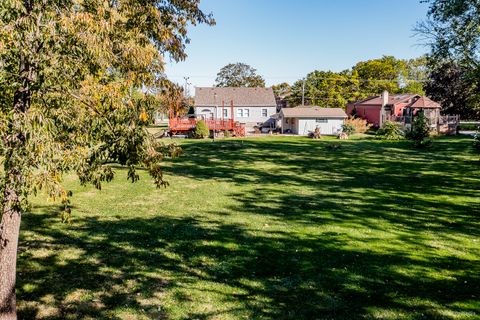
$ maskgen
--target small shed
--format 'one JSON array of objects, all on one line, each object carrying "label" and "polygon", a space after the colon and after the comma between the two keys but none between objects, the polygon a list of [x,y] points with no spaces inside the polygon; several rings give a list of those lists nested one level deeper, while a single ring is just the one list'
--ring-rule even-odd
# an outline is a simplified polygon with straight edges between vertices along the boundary
[{"label": "small shed", "polygon": [[282,133],[289,133],[301,135],[307,135],[318,127],[323,135],[336,135],[341,133],[344,122],[348,115],[340,108],[327,108],[316,106],[300,106],[302,107],[288,108],[283,108],[280,112],[280,116]]}]

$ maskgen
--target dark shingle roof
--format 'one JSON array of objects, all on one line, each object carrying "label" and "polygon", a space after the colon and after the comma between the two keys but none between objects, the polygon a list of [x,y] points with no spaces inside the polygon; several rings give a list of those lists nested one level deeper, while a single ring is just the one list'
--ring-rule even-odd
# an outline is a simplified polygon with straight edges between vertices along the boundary
[{"label": "dark shingle roof", "polygon": [[[277,105],[273,90],[272,88],[256,88],[234,87],[197,87],[195,90],[195,107],[212,106],[216,105],[221,106],[223,100],[226,106],[230,106],[231,101],[233,100],[234,106],[247,106],[252,107],[256,106],[260,107],[273,106]],[[216,94],[216,103],[215,101],[214,94]]]},{"label": "dark shingle roof", "polygon": [[282,108],[281,113],[286,117],[297,117],[314,118],[318,117],[331,118],[346,118],[347,116],[343,109],[339,108],[327,108],[315,106],[301,107],[300,106],[293,108]]},{"label": "dark shingle roof", "polygon": [[438,103],[432,100],[427,97],[421,96],[411,105],[411,107],[416,108],[441,108],[441,105]]},{"label": "dark shingle roof", "polygon": [[[432,100],[427,97],[414,94],[397,94],[395,95],[389,95],[388,104],[393,105],[400,103],[405,103],[409,106],[415,108],[441,108],[440,104]],[[367,106],[375,106],[382,105],[383,101],[381,96],[375,96],[353,103],[349,103],[349,105],[362,106],[366,105]]]},{"label": "dark shingle roof", "polygon": [[[417,95],[411,94],[400,94],[396,95],[389,95],[388,104],[392,105],[397,103],[410,101],[410,100],[416,96]],[[375,97],[370,97],[364,100],[359,101],[354,103],[356,105],[378,105],[383,103],[382,97],[380,96],[373,96]]]}]

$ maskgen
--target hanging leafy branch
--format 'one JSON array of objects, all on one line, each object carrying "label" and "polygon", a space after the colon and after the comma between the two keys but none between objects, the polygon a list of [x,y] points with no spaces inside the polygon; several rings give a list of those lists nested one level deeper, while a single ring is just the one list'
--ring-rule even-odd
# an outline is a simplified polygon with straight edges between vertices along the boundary
[{"label": "hanging leafy branch", "polygon": [[97,188],[115,177],[110,163],[118,163],[129,168],[127,177],[133,182],[138,180],[137,167],[142,166],[147,170],[158,187],[167,185],[161,167],[162,159],[180,154],[180,149],[174,145],[163,145],[153,139],[145,129],[154,104],[151,95],[144,93],[141,89],[161,87],[164,68],[164,57],[167,53],[174,61],[186,58],[187,26],[201,23],[214,24],[213,17],[199,10],[199,2],[195,0],[138,1],[134,0],[109,1],[105,0],[2,0],[0,4],[0,128],[0,149],[3,166],[0,187],[1,202],[0,245],[0,319],[15,319],[15,263],[21,214],[28,206],[28,195],[44,189],[52,199],[60,199],[69,213],[69,192],[62,187],[62,174],[76,171],[82,184],[92,183]]}]

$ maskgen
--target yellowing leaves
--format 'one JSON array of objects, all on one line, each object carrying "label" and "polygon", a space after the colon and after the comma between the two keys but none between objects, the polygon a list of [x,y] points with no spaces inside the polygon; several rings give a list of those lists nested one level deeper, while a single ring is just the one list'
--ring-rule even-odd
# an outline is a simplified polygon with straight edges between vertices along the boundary
[{"label": "yellowing leaves", "polygon": [[147,113],[143,107],[139,116],[139,120],[142,122],[146,123],[148,121],[149,117]]}]

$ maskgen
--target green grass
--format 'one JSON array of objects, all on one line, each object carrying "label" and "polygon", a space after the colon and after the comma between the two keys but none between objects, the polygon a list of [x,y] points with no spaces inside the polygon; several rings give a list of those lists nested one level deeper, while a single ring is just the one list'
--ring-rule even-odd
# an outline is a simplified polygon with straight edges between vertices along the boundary
[{"label": "green grass", "polygon": [[[186,155],[167,163],[166,172],[171,186],[163,190],[156,190],[145,172],[141,172],[141,181],[133,185],[126,180],[126,172],[118,168],[116,179],[100,191],[78,185],[73,176],[66,179],[66,185],[74,191],[73,202],[75,206],[72,225],[61,224],[57,205],[33,198],[32,213],[24,214],[18,266],[18,302],[21,319],[43,318],[48,319],[480,319],[480,165],[469,138],[438,138],[431,149],[418,151],[411,148],[408,142],[386,142],[362,139],[346,141],[272,137],[261,139],[210,141],[181,141]],[[333,144],[341,144],[339,149],[328,148]]]},{"label": "green grass", "polygon": [[458,128],[458,130],[474,131],[478,130],[478,129],[480,125],[479,123],[459,123]]}]

